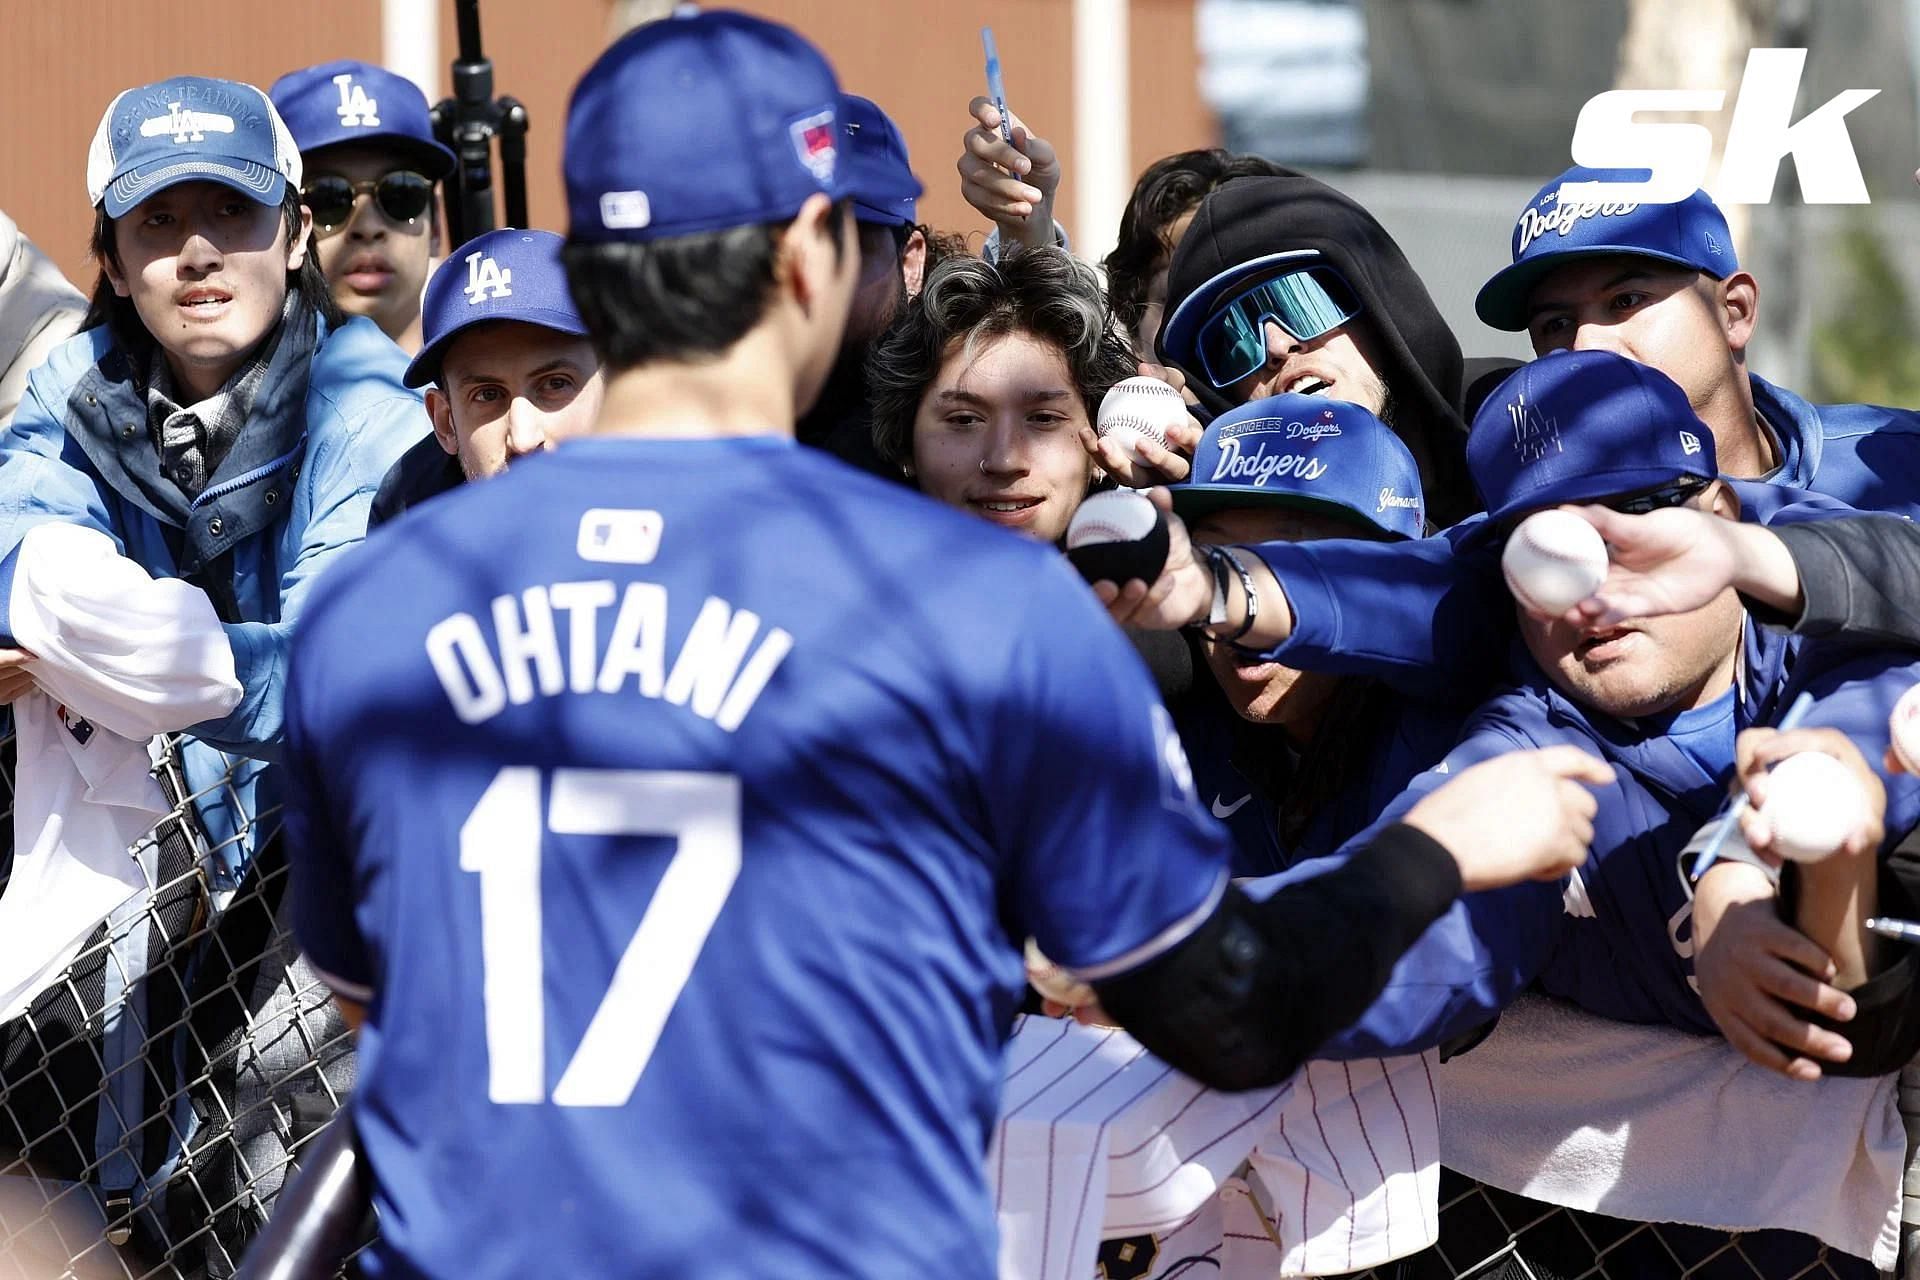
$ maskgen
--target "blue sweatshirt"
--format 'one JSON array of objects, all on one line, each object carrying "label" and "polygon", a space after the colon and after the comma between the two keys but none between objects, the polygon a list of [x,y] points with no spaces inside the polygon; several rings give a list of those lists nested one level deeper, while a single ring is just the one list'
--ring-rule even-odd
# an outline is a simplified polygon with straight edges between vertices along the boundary
[{"label": "blue sweatshirt", "polygon": [[1366,828],[1422,772],[1441,760],[1460,734],[1461,710],[1414,703],[1365,709],[1354,719],[1336,719],[1357,714],[1350,708],[1332,706],[1311,750],[1324,749],[1334,734],[1366,734],[1366,749],[1354,756],[1359,769],[1316,806],[1304,829],[1292,840],[1283,839],[1278,819],[1282,805],[1303,799],[1294,790],[1301,778],[1299,763],[1281,729],[1252,724],[1239,717],[1209,669],[1196,657],[1193,689],[1168,703],[1201,799],[1228,829],[1234,843],[1232,874],[1236,877],[1263,877],[1306,860],[1330,855]]},{"label": "blue sweatshirt", "polygon": [[[1432,701],[1470,704],[1506,676],[1505,658],[1514,633],[1514,605],[1499,568],[1500,544],[1482,516],[1474,516],[1436,536],[1412,542],[1388,543],[1348,540],[1262,544],[1252,549],[1269,565],[1287,593],[1294,615],[1293,633],[1267,656],[1303,670],[1376,676],[1409,695]],[[1857,510],[1833,498],[1775,482],[1727,480],[1740,500],[1742,521],[1774,525],[1857,514]],[[1920,498],[1920,433],[1910,437],[1914,455],[1898,464],[1913,467],[1911,487]]]},{"label": "blue sweatshirt", "polygon": [[[1424,1049],[1483,1024],[1531,982],[1596,1014],[1631,1023],[1662,1023],[1699,1034],[1718,1034],[1694,987],[1690,888],[1678,861],[1685,844],[1722,806],[1732,774],[1734,735],[1752,724],[1774,723],[1803,688],[1818,699],[1806,723],[1841,728],[1872,761],[1885,752],[1891,706],[1920,676],[1920,660],[1772,632],[1749,622],[1745,628],[1743,678],[1733,699],[1682,716],[1626,722],[1586,710],[1559,692],[1518,645],[1514,649],[1514,683],[1472,713],[1454,750],[1381,814],[1378,826],[1390,824],[1455,772],[1511,750],[1571,743],[1613,763],[1617,780],[1599,790],[1590,860],[1571,877],[1464,896],[1404,955],[1382,995],[1361,1020],[1321,1049],[1324,1057],[1382,1056]],[[1920,779],[1902,775],[1888,781],[1887,831],[1900,834],[1920,820]],[[1263,880],[1256,895],[1330,868],[1369,839],[1365,832],[1339,853]]]}]

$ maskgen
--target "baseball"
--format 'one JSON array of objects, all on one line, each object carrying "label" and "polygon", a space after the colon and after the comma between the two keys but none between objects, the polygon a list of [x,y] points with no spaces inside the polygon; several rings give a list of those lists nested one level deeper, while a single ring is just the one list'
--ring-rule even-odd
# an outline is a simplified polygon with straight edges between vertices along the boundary
[{"label": "baseball", "polygon": [[1609,563],[1606,545],[1598,532],[1579,516],[1560,510],[1546,510],[1527,517],[1512,531],[1502,555],[1502,572],[1513,596],[1528,612],[1544,618],[1554,618],[1595,593],[1605,580]]},{"label": "baseball", "polygon": [[1046,999],[1071,1008],[1078,1008],[1094,1003],[1096,999],[1093,989],[1050,961],[1039,949],[1036,942],[1030,938],[1025,944],[1025,968],[1030,985]]},{"label": "baseball", "polygon": [[1772,833],[1773,851],[1783,858],[1799,862],[1818,862],[1837,852],[1850,836],[1869,820],[1868,797],[1852,770],[1830,755],[1809,750],[1791,756],[1773,766],[1768,775],[1766,802],[1756,813],[1768,823]]},{"label": "baseball", "polygon": [[1103,397],[1097,416],[1096,431],[1101,438],[1111,440],[1134,464],[1142,463],[1137,446],[1143,436],[1164,448],[1168,444],[1168,428],[1189,421],[1188,410],[1180,393],[1170,385],[1150,376],[1133,376],[1116,383]]},{"label": "baseball", "polygon": [[1151,583],[1160,576],[1170,545],[1168,526],[1161,512],[1144,494],[1128,488],[1095,493],[1083,502],[1070,522],[1064,541],[1068,558],[1088,582],[1111,581],[1122,583],[1136,578]]},{"label": "baseball", "polygon": [[1900,764],[1907,772],[1920,775],[1920,685],[1915,685],[1898,700],[1890,716],[1890,732],[1892,749]]}]

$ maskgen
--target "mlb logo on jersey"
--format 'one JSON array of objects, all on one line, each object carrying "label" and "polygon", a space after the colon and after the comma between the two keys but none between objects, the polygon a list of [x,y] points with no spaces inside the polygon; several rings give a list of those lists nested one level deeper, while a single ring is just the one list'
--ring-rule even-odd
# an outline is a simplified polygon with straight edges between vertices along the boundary
[{"label": "mlb logo on jersey", "polygon": [[56,706],[56,713],[61,723],[79,745],[85,746],[94,735],[95,727],[91,722],[63,705]]},{"label": "mlb logo on jersey", "polygon": [[664,523],[661,513],[651,510],[593,508],[585,512],[580,519],[576,548],[577,554],[584,560],[605,563],[650,564],[657,554]]},{"label": "mlb logo on jersey", "polygon": [[511,297],[512,272],[510,268],[501,268],[494,258],[480,250],[467,256],[468,282],[464,289],[469,305],[477,305],[490,298],[496,300]]},{"label": "mlb logo on jersey", "polygon": [[837,160],[837,144],[834,112],[829,109],[793,122],[790,126],[790,131],[798,157],[818,181],[824,184],[832,182]]},{"label": "mlb logo on jersey", "polygon": [[338,89],[339,104],[336,110],[342,125],[348,127],[376,127],[380,125],[377,100],[368,95],[364,87],[355,83],[352,73],[344,73],[331,78]]}]

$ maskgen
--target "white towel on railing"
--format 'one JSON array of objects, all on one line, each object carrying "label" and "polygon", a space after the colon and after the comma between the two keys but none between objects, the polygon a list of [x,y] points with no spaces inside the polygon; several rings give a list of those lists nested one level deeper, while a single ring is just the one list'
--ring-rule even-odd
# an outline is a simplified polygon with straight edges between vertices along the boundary
[{"label": "white towel on railing", "polygon": [[1780,1228],[1803,1232],[1890,1271],[1897,1247],[1905,1137],[1896,1105],[1896,1075],[1859,1079],[1828,1077],[1811,1084],[1791,1081],[1750,1063],[1722,1039],[1604,1020],[1563,1002],[1528,995],[1509,1008],[1488,1041],[1439,1068],[1442,1162],[1470,1177],[1534,1199],[1636,1221],[1675,1222],[1732,1230]]},{"label": "white towel on railing", "polygon": [[129,897],[147,887],[132,851],[169,807],[152,773],[147,739],[226,714],[242,696],[224,629],[203,591],[177,580],[152,578],[96,529],[48,523],[28,531],[17,550],[6,598],[5,628],[17,646],[33,654],[36,691],[14,702],[17,762],[13,809],[14,865],[0,904],[0,1021],[15,1016],[65,971],[94,927]]}]

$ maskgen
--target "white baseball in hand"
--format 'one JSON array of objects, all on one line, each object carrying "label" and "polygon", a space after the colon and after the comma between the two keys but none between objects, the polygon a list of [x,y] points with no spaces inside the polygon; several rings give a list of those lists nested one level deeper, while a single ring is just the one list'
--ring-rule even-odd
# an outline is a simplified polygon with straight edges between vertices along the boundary
[{"label": "white baseball in hand", "polygon": [[1025,966],[1029,983],[1046,999],[1071,1008],[1079,1008],[1096,1002],[1096,996],[1091,986],[1078,980],[1048,959],[1039,949],[1036,942],[1030,938],[1025,944]]},{"label": "white baseball in hand", "polygon": [[1800,862],[1819,862],[1839,851],[1856,831],[1869,821],[1869,801],[1864,787],[1849,767],[1823,752],[1805,751],[1790,756],[1773,766],[1768,774],[1766,803],[1755,812],[1770,825],[1773,851],[1785,859]]},{"label": "white baseball in hand", "polygon": [[1920,775],[1920,684],[1916,684],[1899,699],[1890,715],[1890,736],[1892,749],[1902,766],[1907,772]]},{"label": "white baseball in hand", "polygon": [[1605,542],[1592,526],[1574,513],[1548,509],[1527,517],[1511,532],[1502,555],[1502,572],[1515,599],[1532,614],[1553,619],[1594,594],[1606,579],[1609,562]]},{"label": "white baseball in hand", "polygon": [[1151,376],[1130,376],[1115,384],[1103,397],[1097,416],[1095,432],[1103,439],[1110,440],[1135,464],[1144,465],[1137,446],[1142,437],[1149,438],[1162,448],[1167,447],[1169,429],[1189,421],[1188,409],[1179,392],[1167,383]]}]

